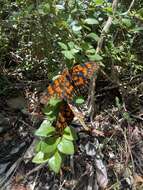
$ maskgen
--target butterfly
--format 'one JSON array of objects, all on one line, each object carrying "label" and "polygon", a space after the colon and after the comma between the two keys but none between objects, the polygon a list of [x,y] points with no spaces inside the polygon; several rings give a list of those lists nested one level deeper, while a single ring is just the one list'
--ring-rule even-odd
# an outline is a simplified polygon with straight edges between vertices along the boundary
[{"label": "butterfly", "polygon": [[51,97],[56,96],[56,97],[66,101],[67,102],[71,103],[74,99],[75,96],[83,96],[87,95],[88,91],[89,83],[92,77],[94,77],[98,70],[99,70],[99,66],[97,63],[93,62],[88,62],[86,63],[80,64],[73,66],[70,70],[66,69],[63,72],[58,78],[51,82],[51,83],[43,94],[40,99],[40,103],[46,105],[49,100]]},{"label": "butterfly", "polygon": [[70,70],[66,69],[64,70],[62,74],[49,85],[46,90],[43,94],[40,99],[40,103],[46,105],[48,102],[50,98],[55,97],[59,98],[63,101],[59,108],[59,110],[57,118],[54,124],[54,125],[58,130],[62,130],[63,129],[71,123],[74,117],[74,115],[78,116],[80,121],[84,126],[83,117],[79,112],[75,111],[75,107],[73,106],[72,106],[74,99],[74,97],[79,96],[85,96],[89,93],[88,92],[89,85],[91,78],[96,77],[96,75],[99,69],[99,65],[97,63],[93,62],[88,62],[86,63],[80,64],[73,66]]}]

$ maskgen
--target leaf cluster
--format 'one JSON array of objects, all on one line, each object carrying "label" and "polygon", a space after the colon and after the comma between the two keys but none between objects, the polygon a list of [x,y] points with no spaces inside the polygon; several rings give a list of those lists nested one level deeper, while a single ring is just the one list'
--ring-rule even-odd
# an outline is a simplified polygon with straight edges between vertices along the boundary
[{"label": "leaf cluster", "polygon": [[46,114],[46,119],[42,122],[39,128],[34,134],[40,138],[40,140],[36,146],[36,154],[33,159],[33,162],[39,164],[43,163],[47,163],[50,169],[57,173],[60,171],[61,166],[64,159],[65,155],[70,155],[74,154],[75,150],[74,145],[74,141],[77,140],[77,136],[73,128],[68,126],[59,134],[57,130],[53,125],[54,121],[56,121],[58,115],[59,107],[60,106],[62,102],[58,99],[54,98],[51,98],[48,104],[44,110],[45,116]]}]

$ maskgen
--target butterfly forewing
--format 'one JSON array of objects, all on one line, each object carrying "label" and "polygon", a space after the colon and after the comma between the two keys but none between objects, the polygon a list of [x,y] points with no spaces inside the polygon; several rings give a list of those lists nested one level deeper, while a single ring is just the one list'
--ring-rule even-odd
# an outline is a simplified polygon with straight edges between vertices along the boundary
[{"label": "butterfly forewing", "polygon": [[84,95],[83,96],[87,95],[88,90],[89,86],[89,83],[92,77],[94,77],[94,75],[98,70],[98,65],[94,62],[88,62],[86,63],[74,66],[70,71],[72,80],[75,87],[80,94],[80,95]]}]

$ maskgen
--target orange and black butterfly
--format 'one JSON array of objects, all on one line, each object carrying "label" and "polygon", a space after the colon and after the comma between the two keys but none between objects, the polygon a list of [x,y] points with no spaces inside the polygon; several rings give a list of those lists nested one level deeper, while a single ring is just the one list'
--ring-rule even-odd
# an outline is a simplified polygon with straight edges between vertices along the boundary
[{"label": "orange and black butterfly", "polygon": [[46,105],[51,97],[55,96],[55,97],[59,98],[63,101],[59,108],[59,113],[54,125],[59,131],[63,129],[71,123],[74,117],[73,109],[68,105],[72,103],[75,96],[86,96],[88,92],[89,83],[92,77],[96,76],[97,73],[99,69],[99,66],[94,62],[88,62],[86,63],[73,66],[70,70],[64,70],[62,74],[50,84],[46,90],[43,94],[40,99],[40,103]]},{"label": "orange and black butterfly", "polygon": [[47,104],[48,100],[52,97],[55,96],[61,99],[71,103],[72,102],[74,97],[77,96],[84,96],[87,94],[88,90],[89,83],[92,77],[94,77],[97,72],[99,68],[99,66],[94,62],[88,62],[86,63],[73,66],[70,70],[64,70],[62,74],[49,85],[47,89],[43,94],[40,100],[41,103],[43,104]]}]

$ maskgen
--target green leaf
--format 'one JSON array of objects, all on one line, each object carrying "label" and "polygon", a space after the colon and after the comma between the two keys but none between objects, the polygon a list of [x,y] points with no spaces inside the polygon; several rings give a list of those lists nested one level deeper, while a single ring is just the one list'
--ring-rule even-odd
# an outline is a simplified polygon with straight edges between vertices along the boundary
[{"label": "green leaf", "polygon": [[90,54],[95,54],[96,52],[96,50],[94,49],[88,49],[86,52],[86,53],[92,55]]},{"label": "green leaf", "polygon": [[50,155],[46,155],[42,152],[38,152],[32,160],[33,163],[35,163],[39,164],[47,162],[50,157]]},{"label": "green leaf", "polygon": [[60,10],[64,10],[65,9],[63,5],[56,5],[55,7]]},{"label": "green leaf", "polygon": [[46,3],[43,5],[43,9],[45,13],[48,13],[50,10],[50,5],[47,3]]},{"label": "green leaf", "polygon": [[44,120],[40,126],[40,128],[36,130],[35,135],[38,136],[45,137],[53,135],[55,131],[55,129],[52,125],[50,121]]},{"label": "green leaf", "polygon": [[45,14],[49,13],[50,9],[50,5],[47,3],[43,4],[45,3],[42,4],[38,6],[38,10],[39,14],[43,15],[47,15]]},{"label": "green leaf", "polygon": [[128,112],[124,112],[123,115],[124,119],[126,119],[130,124],[132,121],[132,120]]},{"label": "green leaf", "polygon": [[104,2],[104,0],[97,0],[95,1],[96,5],[102,5]]},{"label": "green leaf", "polygon": [[99,54],[95,54],[93,55],[87,55],[91,61],[101,61],[102,59],[102,58]]},{"label": "green leaf", "polygon": [[43,8],[40,7],[38,10],[39,14],[44,15],[45,15],[45,13],[43,9]]},{"label": "green leaf", "polygon": [[49,120],[52,124],[55,119],[56,121],[56,118],[59,112],[59,107],[61,104],[62,100],[61,99],[53,98],[55,97],[51,98],[49,102],[48,101],[48,105],[43,109],[44,114],[47,116],[48,122]]},{"label": "green leaf", "polygon": [[47,116],[47,120],[51,122],[51,125],[56,118],[58,113],[59,113],[59,109],[60,103],[54,106],[47,105],[43,110],[43,113]]},{"label": "green leaf", "polygon": [[50,99],[48,104],[52,106],[54,106],[58,105],[61,101],[61,99],[53,97]]},{"label": "green leaf", "polygon": [[38,141],[37,141],[35,146],[35,150],[36,152],[40,152],[41,144],[41,140],[40,142]]},{"label": "green leaf", "polygon": [[44,153],[42,152],[38,152],[32,160],[33,163],[38,163],[38,164],[43,162],[44,157]]},{"label": "green leaf", "polygon": [[68,47],[69,45],[70,49],[74,48],[75,46],[74,42],[70,41],[72,42],[68,42]]},{"label": "green leaf", "polygon": [[84,51],[88,51],[90,49],[94,49],[94,47],[90,44],[86,42],[81,45],[81,46]]},{"label": "green leaf", "polygon": [[122,21],[125,26],[129,28],[132,26],[131,20],[126,18],[123,18]]},{"label": "green leaf", "polygon": [[62,162],[62,158],[59,152],[58,151],[48,160],[48,164],[51,170],[52,170],[56,173],[58,173],[60,170]]},{"label": "green leaf", "polygon": [[138,32],[143,31],[143,27],[137,27],[133,29],[132,28],[131,32]]},{"label": "green leaf", "polygon": [[74,154],[74,146],[73,142],[64,138],[63,137],[60,143],[59,143],[57,147],[60,152],[64,154],[70,155]]},{"label": "green leaf", "polygon": [[40,147],[40,151],[46,153],[54,153],[56,151],[57,145],[60,141],[61,137],[57,138],[58,137],[51,137],[47,138],[45,141],[41,141]]},{"label": "green leaf", "polygon": [[79,50],[74,48],[75,49],[72,49],[70,50],[73,55],[79,52]]},{"label": "green leaf", "polygon": [[52,123],[56,120],[57,114],[57,112],[55,112],[55,114],[54,112],[52,116],[52,114],[47,116],[47,119]]},{"label": "green leaf", "polygon": [[67,126],[64,130],[63,135],[64,138],[68,140],[73,141],[77,140],[77,135],[75,131],[72,127]]},{"label": "green leaf", "polygon": [[68,51],[62,51],[62,52],[66,58],[70,60],[73,59],[74,59],[74,55],[73,55],[72,51],[68,50],[70,51],[66,50]]},{"label": "green leaf", "polygon": [[42,110],[44,114],[48,116],[53,114],[53,108],[52,110],[51,106],[45,106]]},{"label": "green leaf", "polygon": [[98,24],[99,23],[97,19],[93,18],[87,18],[86,20],[85,18],[85,23],[90,24],[88,25]]},{"label": "green leaf", "polygon": [[143,19],[143,8],[142,8],[138,10],[137,12]]},{"label": "green leaf", "polygon": [[67,50],[68,49],[67,45],[61,42],[58,42],[58,43],[62,49]]},{"label": "green leaf", "polygon": [[112,7],[110,6],[106,7],[105,6],[104,11],[105,11],[109,13],[112,13],[113,11]]},{"label": "green leaf", "polygon": [[97,34],[93,33],[90,33],[86,36],[93,39],[96,41],[98,41],[99,40],[99,36]]},{"label": "green leaf", "polygon": [[83,28],[81,26],[73,25],[72,28],[73,31],[76,32],[81,32],[79,31]]},{"label": "green leaf", "polygon": [[84,99],[83,97],[76,97],[74,101],[76,104],[83,104],[85,100]]},{"label": "green leaf", "polygon": [[75,51],[75,53],[78,52],[80,52],[78,51],[82,49],[78,46],[72,41],[67,43],[69,44],[68,45],[70,49]]}]

